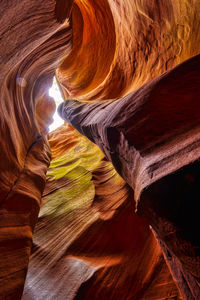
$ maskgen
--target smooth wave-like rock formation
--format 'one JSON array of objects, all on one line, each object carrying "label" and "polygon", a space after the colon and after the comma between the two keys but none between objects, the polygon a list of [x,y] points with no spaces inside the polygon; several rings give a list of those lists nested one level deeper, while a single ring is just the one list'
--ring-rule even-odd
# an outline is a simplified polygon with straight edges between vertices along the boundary
[{"label": "smooth wave-like rock formation", "polygon": [[[59,1],[42,1],[2,1],[0,8],[0,68],[1,72],[0,79],[0,92],[1,96],[0,107],[0,137],[1,141],[0,156],[0,250],[0,299],[20,299],[23,289],[32,243],[33,230],[37,219],[43,190],[45,185],[47,168],[50,162],[50,151],[46,135],[48,125],[51,121],[51,116],[55,108],[54,100],[48,96],[48,89],[52,83],[53,75],[62,58],[71,50],[71,28],[68,21],[61,27],[59,12],[56,16],[56,4],[59,9]],[[66,9],[65,20],[68,15]]]},{"label": "smooth wave-like rock formation", "polygon": [[86,1],[76,0],[72,13],[73,25],[73,47],[72,51],[57,70],[56,75],[63,88],[63,91],[66,97],[74,97],[85,100],[108,99],[119,98],[130,92],[135,90],[144,84],[180,63],[195,55],[199,54],[200,48],[199,41],[200,39],[199,20],[200,5],[199,0],[188,1],[190,0],[160,1],[138,0],[134,1],[130,0],[120,0],[116,1],[110,0],[90,0]]},{"label": "smooth wave-like rock formation", "polygon": [[[47,174],[47,181],[43,197],[43,203],[35,232],[33,252],[30,261],[23,299],[75,299],[125,299],[129,297],[139,299],[159,299],[163,296],[168,296],[169,299],[182,299],[163,256],[161,247],[150,230],[146,221],[135,214],[134,209],[134,197],[133,192],[118,174],[111,164],[104,156],[97,146],[78,133],[69,125],[65,125],[50,134],[49,142],[54,156]],[[60,139],[60,133],[66,136],[65,145],[66,149],[58,147]]]},{"label": "smooth wave-like rock formation", "polygon": [[[199,169],[200,57],[200,0],[153,1],[145,0],[45,0],[2,1],[0,8],[0,176],[0,299],[5,300],[76,299],[119,299],[152,300],[171,299],[198,300],[200,296],[199,192]],[[48,126],[52,121],[55,104],[48,92],[55,74],[65,101],[58,111],[67,122],[48,136]],[[22,296],[27,269],[28,273],[23,296]]]},{"label": "smooth wave-like rock formation", "polygon": [[[177,276],[182,291],[186,298],[200,295],[198,284],[200,278],[199,251],[200,247],[198,238],[200,225],[197,211],[199,211],[198,195],[199,175],[199,161],[200,149],[199,145],[200,87],[199,83],[200,75],[200,56],[198,55],[187,61],[161,76],[153,80],[136,91],[115,102],[110,101],[101,103],[85,104],[72,101],[66,101],[60,106],[59,110],[63,118],[100,147],[118,171],[134,190],[134,197],[137,204],[137,213],[145,217],[157,233],[163,245],[163,241],[172,253],[170,257],[174,255],[179,258],[183,269]],[[186,226],[185,222],[189,210],[192,220]],[[181,276],[185,276],[186,288],[181,280]],[[187,203],[189,198],[192,209],[188,210]],[[184,93],[181,89],[184,85]]]}]

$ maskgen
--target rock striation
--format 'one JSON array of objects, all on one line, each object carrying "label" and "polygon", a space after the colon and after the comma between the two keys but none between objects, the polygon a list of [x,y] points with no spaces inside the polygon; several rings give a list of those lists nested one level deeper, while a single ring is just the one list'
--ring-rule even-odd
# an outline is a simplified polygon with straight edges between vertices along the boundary
[{"label": "rock striation", "polygon": [[[134,211],[134,196],[132,190],[118,174],[112,165],[105,157],[98,147],[76,131],[67,123],[49,135],[49,140],[53,156],[47,175],[47,181],[42,200],[42,206],[34,236],[34,244],[31,255],[23,299],[78,299],[124,299],[128,298],[145,299],[159,299],[163,297],[182,299],[178,289],[172,278],[170,271],[164,259],[161,247],[149,228],[148,223],[142,218],[138,217]],[[65,133],[65,149],[58,147],[60,139],[60,133],[62,133],[62,141]]]},{"label": "rock striation", "polygon": [[[0,106],[0,136],[1,140],[0,161],[0,245],[0,299],[21,299],[32,243],[32,237],[40,206],[41,196],[45,185],[47,168],[50,162],[50,151],[46,134],[48,125],[51,121],[51,116],[55,108],[53,99],[48,96],[48,89],[52,82],[54,72],[60,61],[71,50],[71,28],[68,21],[61,25],[59,15],[55,11],[56,1],[2,1],[0,9],[0,20],[1,25],[0,36],[0,93],[1,97]],[[65,18],[69,16],[67,8]]]},{"label": "rock striation", "polygon": [[[122,177],[134,189],[134,197],[138,214],[146,218],[155,231],[158,238],[165,250],[169,248],[169,260],[179,258],[177,264],[183,265],[179,275],[175,269],[175,277],[186,299],[199,296],[199,251],[200,247],[199,240],[199,220],[196,212],[199,210],[199,204],[197,200],[199,180],[199,163],[198,159],[200,154],[199,142],[199,101],[200,89],[199,85],[200,71],[200,56],[198,55],[151,81],[136,91],[116,101],[105,101],[101,103],[84,104],[73,101],[66,101],[60,105],[59,110],[63,118],[100,147]],[[193,203],[190,212],[192,220],[189,224],[185,224],[188,212],[188,202]],[[182,90],[184,84],[184,95]],[[177,269],[174,265],[171,267]]]},{"label": "rock striation", "polygon": [[[200,300],[199,188],[199,165],[200,149],[199,145],[200,87],[200,0],[153,1],[143,0],[49,0],[45,1],[27,0],[1,1],[0,10],[0,158],[0,300],[85,299],[122,299],[150,300],[173,299]],[[48,135],[48,128],[55,110],[55,103],[48,93],[55,74],[65,101],[59,108],[60,115],[68,122]],[[28,269],[27,280],[23,287]]]}]

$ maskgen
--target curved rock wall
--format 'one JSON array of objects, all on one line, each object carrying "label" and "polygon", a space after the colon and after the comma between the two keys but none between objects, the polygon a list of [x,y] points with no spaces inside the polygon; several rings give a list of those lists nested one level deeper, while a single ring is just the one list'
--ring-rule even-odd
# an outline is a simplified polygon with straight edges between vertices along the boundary
[{"label": "curved rock wall", "polygon": [[[21,299],[31,249],[33,232],[37,219],[46,178],[47,182],[43,196],[43,204],[35,231],[35,236],[24,295],[24,299],[125,299],[151,300],[170,299],[199,300],[199,248],[199,190],[199,102],[200,0],[151,1],[143,0],[76,0],[20,1],[2,1],[0,8],[0,136],[1,140],[0,161],[0,294],[2,299]],[[55,73],[66,102],[60,109],[62,116],[73,126],[66,124],[50,134],[47,141],[48,126],[51,122],[55,104],[48,94]],[[52,161],[46,177],[46,172],[50,162],[50,147],[52,154]],[[78,133],[72,126],[88,137],[92,142]],[[78,101],[70,101],[74,96]],[[190,223],[188,214],[193,218]]]},{"label": "curved rock wall", "polygon": [[[138,217],[134,211],[134,197],[133,192],[118,174],[111,164],[104,156],[97,146],[75,131],[68,123],[50,134],[49,140],[53,156],[47,175],[47,181],[43,197],[43,202],[38,222],[35,231],[33,251],[30,260],[28,273],[24,292],[23,300],[36,299],[95,299],[158,299],[163,297],[182,299],[170,273],[163,256],[161,248],[144,219]],[[59,144],[65,138],[65,149]]]},{"label": "curved rock wall", "polygon": [[[180,289],[184,299],[198,299],[200,295],[199,284],[199,252],[200,246],[198,238],[199,234],[199,223],[197,213],[199,206],[197,199],[199,176],[199,97],[200,93],[199,86],[200,79],[199,68],[199,10],[199,1],[156,2],[138,1],[133,2],[111,1],[110,6],[115,26],[115,54],[110,65],[110,70],[103,82],[94,88],[92,79],[87,82],[92,85],[90,92],[81,89],[81,85],[76,76],[68,78],[68,69],[57,68],[57,76],[68,100],[60,108],[60,113],[63,118],[100,147],[118,171],[134,190],[134,195],[137,205],[137,213],[146,218],[153,227],[175,280]],[[71,101],[70,97],[75,97],[79,100],[87,101],[95,99],[95,103],[88,104],[75,101]],[[193,221],[186,224],[188,210]],[[84,38],[85,31],[81,31],[79,41]],[[84,295],[88,295],[87,289],[92,288],[87,285],[86,290],[82,290]],[[87,72],[92,72],[88,65]],[[110,101],[100,102],[105,99]]]},{"label": "curved rock wall", "polygon": [[[70,100],[65,102],[59,107],[59,111],[63,118],[100,147],[122,177],[134,189],[134,199],[137,206],[137,213],[146,218],[156,232],[159,241],[167,254],[167,261],[173,259],[171,266],[175,277],[184,299],[198,299],[200,292],[198,284],[200,278],[199,253],[200,246],[198,237],[200,225],[198,216],[199,206],[198,198],[199,192],[199,157],[200,153],[199,140],[199,102],[200,88],[199,84],[200,74],[200,56],[197,55],[155,79],[134,92],[116,101],[107,101],[96,103],[82,103]],[[187,224],[188,212],[192,220]]]},{"label": "curved rock wall", "polygon": [[74,35],[73,39],[74,45],[72,52],[58,69],[56,74],[59,81],[64,88],[65,97],[74,97],[85,100],[110,99],[120,98],[126,94],[135,90],[150,80],[189,58],[199,53],[199,42],[200,37],[199,22],[199,16],[200,4],[198,0],[189,1],[187,0],[164,1],[122,0],[89,1],[75,0],[76,5],[72,15],[74,30]]},{"label": "curved rock wall", "polygon": [[39,210],[42,193],[45,185],[47,168],[50,162],[50,151],[46,135],[47,127],[50,122],[51,116],[55,109],[53,100],[48,96],[48,89],[52,82],[54,72],[60,61],[71,49],[71,31],[68,21],[62,28],[55,11],[55,1],[3,1],[0,8],[1,37],[0,46],[1,69],[0,92],[1,97],[0,106],[0,134],[1,140],[0,163],[0,223],[0,254],[0,294],[1,299],[20,299],[23,289],[32,243],[32,236]]}]

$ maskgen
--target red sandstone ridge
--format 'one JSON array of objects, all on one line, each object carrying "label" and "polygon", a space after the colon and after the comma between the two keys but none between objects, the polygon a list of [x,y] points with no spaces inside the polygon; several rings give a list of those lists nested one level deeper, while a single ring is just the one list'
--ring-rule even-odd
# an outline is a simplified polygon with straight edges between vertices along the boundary
[{"label": "red sandstone ridge", "polygon": [[[49,0],[45,1],[27,0],[2,1],[0,8],[0,140],[0,299],[23,300],[63,299],[144,300],[180,299],[189,300],[200,299],[199,183],[200,169],[199,165],[200,67],[200,0],[155,1],[129,0]],[[66,101],[59,108],[60,113],[67,123],[48,135],[48,129],[56,105],[47,92],[55,74]]]}]

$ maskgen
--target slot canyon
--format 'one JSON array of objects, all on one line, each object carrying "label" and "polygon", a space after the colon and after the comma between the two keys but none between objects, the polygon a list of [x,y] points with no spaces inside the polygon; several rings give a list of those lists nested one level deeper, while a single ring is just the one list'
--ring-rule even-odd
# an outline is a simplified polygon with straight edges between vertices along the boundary
[{"label": "slot canyon", "polygon": [[[0,213],[0,300],[200,300],[200,0],[1,0],[0,5]],[[63,99],[57,110],[64,123],[53,131],[49,130],[57,106],[49,91],[55,79]]]}]

